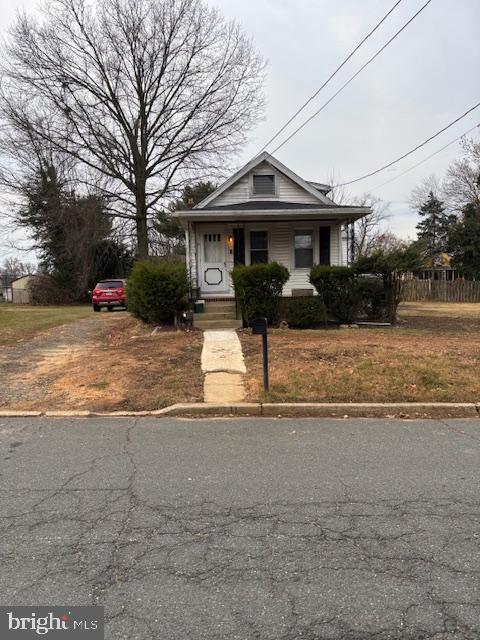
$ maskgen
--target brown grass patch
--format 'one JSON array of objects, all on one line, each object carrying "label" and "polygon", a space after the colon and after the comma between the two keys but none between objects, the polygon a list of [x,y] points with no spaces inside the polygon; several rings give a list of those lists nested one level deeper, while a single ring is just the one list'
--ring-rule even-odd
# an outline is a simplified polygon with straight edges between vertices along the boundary
[{"label": "brown grass patch", "polygon": [[107,331],[97,343],[74,349],[54,350],[31,372],[31,379],[46,387],[47,395],[41,402],[31,403],[28,408],[75,409],[103,411],[112,410],[153,410],[178,402],[202,400],[203,380],[200,368],[200,357],[203,334],[197,332],[169,331],[157,331],[153,336],[151,328],[146,327],[131,317],[125,316],[125,320]]},{"label": "brown grass patch", "polygon": [[[274,401],[362,402],[405,401],[479,401],[480,394],[480,305],[417,303],[410,303],[402,306],[399,327],[380,329],[321,330],[311,331],[273,331],[269,337],[270,355],[270,392],[267,399]],[[247,366],[246,384],[249,398],[255,400],[263,398],[260,339],[245,332],[240,332]]]}]

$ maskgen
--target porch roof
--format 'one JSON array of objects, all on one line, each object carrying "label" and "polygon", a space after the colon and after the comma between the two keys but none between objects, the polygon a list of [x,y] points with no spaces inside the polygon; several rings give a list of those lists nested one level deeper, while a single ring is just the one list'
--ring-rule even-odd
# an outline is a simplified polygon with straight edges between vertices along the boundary
[{"label": "porch roof", "polygon": [[372,210],[368,207],[345,206],[325,204],[310,204],[275,201],[251,201],[232,205],[214,206],[203,209],[188,209],[175,212],[174,216],[186,222],[240,221],[244,222],[253,221],[292,221],[301,219],[308,220],[317,220],[333,222],[345,222],[355,220],[370,214]]}]

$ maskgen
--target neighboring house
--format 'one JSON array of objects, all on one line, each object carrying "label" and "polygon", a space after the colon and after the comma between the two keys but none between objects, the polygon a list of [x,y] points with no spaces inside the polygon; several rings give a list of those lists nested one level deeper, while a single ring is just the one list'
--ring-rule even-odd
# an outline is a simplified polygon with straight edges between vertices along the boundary
[{"label": "neighboring house", "polygon": [[452,257],[446,253],[442,253],[436,262],[435,266],[415,273],[415,276],[422,280],[430,279],[431,280],[451,281],[458,278],[458,274],[452,264]]},{"label": "neighboring house", "polygon": [[198,297],[210,299],[229,299],[235,297],[229,272],[237,265],[276,261],[286,266],[290,272],[290,278],[284,288],[283,295],[311,295],[315,292],[309,281],[310,267],[315,264],[347,265],[349,261],[349,248],[348,229],[355,220],[371,213],[370,207],[338,206],[328,195],[330,186],[304,180],[265,151],[248,163],[215,191],[192,209],[180,211],[175,214],[182,222],[186,230],[186,250],[187,264],[192,285]]},{"label": "neighboring house", "polygon": [[459,276],[455,268],[448,266],[437,266],[437,267],[422,270],[413,274],[416,277],[420,280],[432,280],[451,281],[456,280]]},{"label": "neighboring house", "polygon": [[423,281],[427,280],[434,281],[454,281],[461,277],[454,266],[452,266],[452,257],[446,253],[442,253],[436,260],[434,265],[414,272],[407,273],[403,275],[403,280],[419,280]]},{"label": "neighboring house", "polygon": [[19,304],[29,304],[31,301],[31,290],[30,288],[32,284],[38,276],[32,274],[28,274],[15,279],[11,283],[11,302]]}]

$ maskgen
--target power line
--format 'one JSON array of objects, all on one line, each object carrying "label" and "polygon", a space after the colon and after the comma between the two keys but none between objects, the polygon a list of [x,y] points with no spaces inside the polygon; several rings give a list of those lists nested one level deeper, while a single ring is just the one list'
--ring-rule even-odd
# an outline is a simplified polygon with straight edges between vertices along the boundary
[{"label": "power line", "polygon": [[336,185],[336,187],[349,185],[360,181],[377,174],[407,157],[421,148],[457,123],[464,118],[470,113],[480,106],[480,102],[477,103],[460,116],[418,145],[387,164],[373,171],[358,178]]},{"label": "power line", "polygon": [[441,152],[474,130],[480,127],[480,122],[457,137],[433,153],[428,156],[417,163],[404,170],[404,171],[370,190],[368,191],[375,191],[388,184],[396,180],[429,160],[433,157]]},{"label": "power line", "polygon": [[361,41],[343,61],[310,98],[304,102],[294,114],[261,149],[260,152],[266,149],[289,125],[324,88],[353,56],[361,47],[377,30],[403,0],[398,0],[375,26]]},{"label": "power line", "polygon": [[428,0],[391,38],[344,84],[340,88],[332,97],[328,100],[311,116],[302,124],[285,140],[272,151],[272,155],[288,142],[313,119],[331,102],[368,66],[405,30],[416,18],[430,3],[433,0]]}]

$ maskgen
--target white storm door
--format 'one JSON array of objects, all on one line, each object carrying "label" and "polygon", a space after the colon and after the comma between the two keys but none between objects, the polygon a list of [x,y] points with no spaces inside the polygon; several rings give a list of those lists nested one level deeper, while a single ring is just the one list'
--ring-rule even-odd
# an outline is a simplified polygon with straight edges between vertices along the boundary
[{"label": "white storm door", "polygon": [[207,230],[202,233],[201,240],[202,272],[201,275],[202,286],[201,284],[202,293],[216,293],[228,291],[228,287],[226,261],[226,238],[225,233],[218,229]]}]

